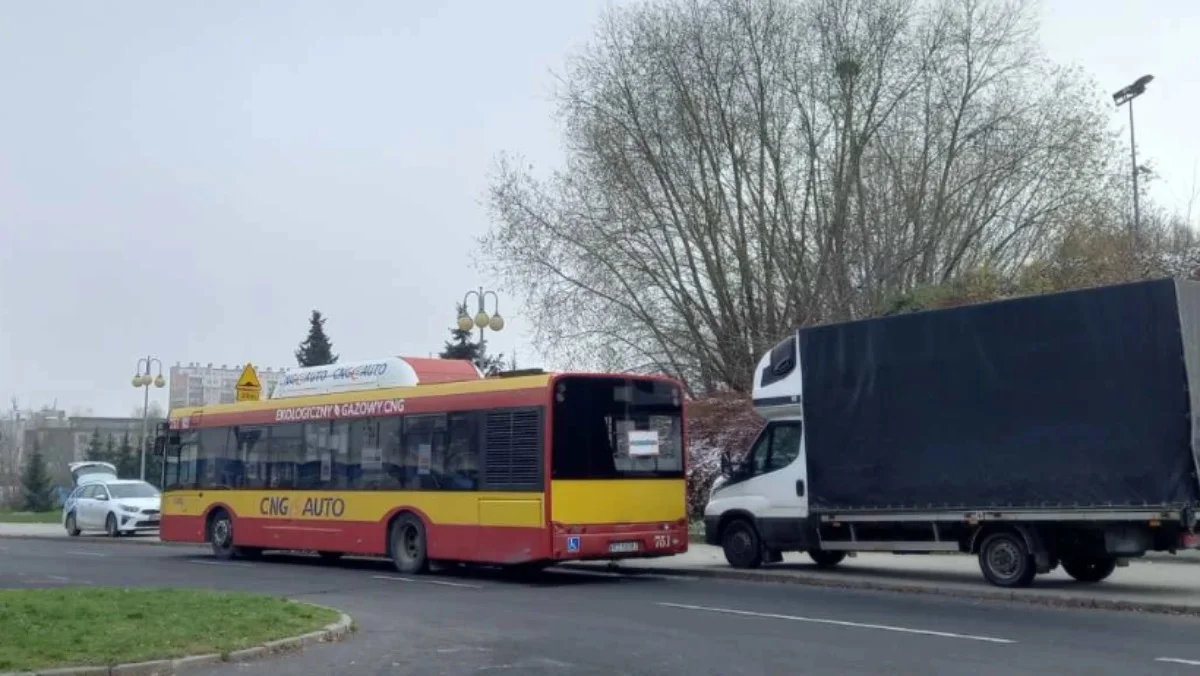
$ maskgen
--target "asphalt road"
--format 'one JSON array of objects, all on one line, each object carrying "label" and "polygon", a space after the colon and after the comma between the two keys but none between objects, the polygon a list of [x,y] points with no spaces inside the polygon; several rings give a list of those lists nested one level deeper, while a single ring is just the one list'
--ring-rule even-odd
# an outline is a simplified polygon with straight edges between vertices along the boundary
[{"label": "asphalt road", "polygon": [[261,674],[308,676],[320,674],[722,674],[1104,674],[1200,674],[1200,620],[1104,611],[1056,610],[1013,604],[781,585],[656,578],[552,571],[522,581],[488,571],[460,571],[429,576],[401,577],[384,561],[348,560],[332,566],[307,557],[269,557],[261,562],[216,562],[201,548],[127,545],[98,540],[47,541],[0,539],[0,587],[95,585],[205,587],[275,593],[339,608],[353,615],[360,630],[347,642],[313,647],[299,654],[193,672],[198,675]]}]

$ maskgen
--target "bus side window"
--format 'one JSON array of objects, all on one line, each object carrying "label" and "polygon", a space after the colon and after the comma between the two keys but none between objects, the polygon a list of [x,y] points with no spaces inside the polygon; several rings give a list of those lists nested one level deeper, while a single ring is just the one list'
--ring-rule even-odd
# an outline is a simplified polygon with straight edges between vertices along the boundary
[{"label": "bus side window", "polygon": [[162,484],[164,490],[169,489],[180,488],[179,481],[179,476],[181,441],[181,436],[176,433],[171,433],[166,438],[163,452],[164,456]]},{"label": "bus side window", "polygon": [[329,443],[332,463],[330,481],[326,487],[333,489],[356,489],[360,488],[361,466],[361,448],[351,443],[351,422],[334,422],[331,429]]},{"label": "bus side window", "polygon": [[268,433],[267,444],[269,469],[266,488],[296,489],[298,465],[304,461],[304,426],[299,423],[286,423],[271,426]]},{"label": "bus side window", "polygon": [[447,425],[447,445],[445,461],[446,482],[443,488],[454,490],[477,490],[479,483],[480,448],[479,443],[479,414],[475,412],[449,414]]}]

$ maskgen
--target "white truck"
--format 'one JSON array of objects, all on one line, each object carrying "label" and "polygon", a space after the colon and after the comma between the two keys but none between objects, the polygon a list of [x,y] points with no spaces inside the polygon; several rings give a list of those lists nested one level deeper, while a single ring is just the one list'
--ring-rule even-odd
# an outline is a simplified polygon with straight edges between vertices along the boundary
[{"label": "white truck", "polygon": [[767,424],[748,453],[736,460],[726,454],[704,512],[706,542],[722,547],[730,566],[749,568],[780,561],[784,551],[806,552],[818,566],[833,567],[853,552],[976,554],[985,579],[1000,587],[1021,587],[1059,566],[1080,582],[1099,582],[1126,560],[1150,552],[1200,548],[1196,530],[1200,493],[1200,283],[1164,279],[800,329],[763,356],[754,375],[753,400]]}]

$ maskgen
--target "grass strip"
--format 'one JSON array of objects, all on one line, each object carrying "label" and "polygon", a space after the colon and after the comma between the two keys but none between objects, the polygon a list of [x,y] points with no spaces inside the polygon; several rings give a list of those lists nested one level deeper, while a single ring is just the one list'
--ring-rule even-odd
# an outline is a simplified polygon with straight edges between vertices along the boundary
[{"label": "grass strip", "polygon": [[61,519],[61,511],[32,512],[0,510],[0,523],[29,523],[34,524],[59,523]]},{"label": "grass strip", "polygon": [[0,590],[0,672],[72,666],[102,666],[211,653],[226,653],[318,630],[338,620],[339,613],[271,596],[255,594],[175,589],[57,588],[41,589]]}]

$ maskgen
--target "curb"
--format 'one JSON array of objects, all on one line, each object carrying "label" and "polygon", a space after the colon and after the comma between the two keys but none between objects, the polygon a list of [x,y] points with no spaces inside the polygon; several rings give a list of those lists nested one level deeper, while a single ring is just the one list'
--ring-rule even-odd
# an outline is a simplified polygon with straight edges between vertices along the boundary
[{"label": "curb", "polygon": [[211,666],[224,663],[240,663],[284,653],[298,652],[307,647],[320,643],[337,642],[343,640],[356,630],[352,617],[338,610],[319,605],[291,600],[295,603],[304,603],[313,607],[340,612],[340,619],[320,630],[297,636],[268,642],[261,645],[230,652],[226,654],[214,653],[135,663],[125,663],[107,667],[97,666],[66,667],[29,672],[0,673],[0,676],[169,676],[197,667]]},{"label": "curb", "polygon": [[[1130,559],[1131,562],[1144,562],[1189,565],[1195,565],[1200,564],[1200,550],[1181,550],[1176,554],[1172,554],[1166,551],[1147,551],[1144,556]],[[689,545],[709,546],[703,537],[692,536],[689,540]],[[957,555],[938,552],[932,552],[926,556]]]},{"label": "curb", "polygon": [[679,568],[609,567],[605,564],[564,563],[557,566],[562,569],[629,575],[656,575],[666,577],[710,579],[730,581],[798,585],[836,589],[876,591],[963,599],[1010,602],[1061,609],[1086,609],[1175,615],[1200,616],[1200,606],[1153,601],[1142,602],[1077,596],[1057,596],[1040,593],[1036,590],[1009,590],[985,588],[953,588],[884,582],[860,578],[817,577],[803,574],[784,575],[742,570],[685,569]]},{"label": "curb", "polygon": [[[153,540],[142,538],[133,538],[123,537],[118,539],[110,538],[104,536],[70,537],[64,535],[14,534],[6,534],[0,533],[0,540],[20,540],[59,541],[69,543],[83,542],[88,543],[99,543],[115,545],[160,546],[183,547],[195,547],[204,548],[209,546],[205,543],[173,542],[165,542],[157,539]],[[0,676],[8,676],[1,672]]]}]

